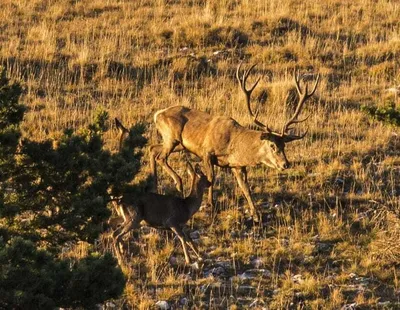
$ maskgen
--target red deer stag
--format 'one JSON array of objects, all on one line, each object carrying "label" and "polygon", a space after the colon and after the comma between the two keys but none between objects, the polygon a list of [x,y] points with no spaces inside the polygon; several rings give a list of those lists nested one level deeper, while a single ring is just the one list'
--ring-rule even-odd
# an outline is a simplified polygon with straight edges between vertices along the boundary
[{"label": "red deer stag", "polygon": [[[292,125],[305,121],[308,117],[299,121],[298,117],[303,108],[305,102],[315,93],[319,80],[319,74],[312,90],[310,93],[306,83],[304,92],[300,86],[300,75],[295,73],[294,80],[299,97],[299,101],[293,115],[284,125],[280,133],[273,131],[257,119],[259,111],[253,112],[250,105],[250,100],[252,92],[259,82],[260,77],[250,89],[246,88],[246,82],[251,71],[256,65],[252,65],[240,78],[240,63],[236,72],[236,77],[242,90],[246,97],[247,110],[258,130],[249,129],[242,126],[233,119],[226,116],[217,116],[182,106],[174,106],[158,111],[154,114],[154,120],[157,130],[161,134],[163,143],[151,146],[151,167],[157,185],[156,166],[156,160],[174,180],[177,189],[182,192],[182,180],[166,161],[171,153],[186,150],[202,159],[208,179],[212,183],[214,179],[214,165],[231,168],[237,180],[239,186],[242,190],[250,207],[253,217],[257,222],[258,218],[247,181],[247,167],[254,166],[261,163],[279,170],[284,170],[290,166],[285,154],[285,143],[304,138],[307,131],[301,135],[296,135],[289,133]],[[212,184],[209,188],[208,203],[212,205]]]}]

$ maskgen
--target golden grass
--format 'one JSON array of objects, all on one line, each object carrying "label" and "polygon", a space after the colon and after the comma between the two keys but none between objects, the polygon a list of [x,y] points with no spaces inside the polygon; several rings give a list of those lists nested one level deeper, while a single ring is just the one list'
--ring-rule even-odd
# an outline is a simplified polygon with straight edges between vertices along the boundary
[{"label": "golden grass", "polygon": [[[361,306],[374,307],[380,301],[399,302],[398,267],[398,219],[400,203],[400,175],[399,130],[370,120],[360,110],[361,105],[381,104],[386,100],[400,100],[385,89],[400,84],[400,21],[400,6],[397,1],[381,0],[276,1],[216,0],[99,1],[79,0],[13,1],[8,0],[0,2],[0,62],[7,67],[9,76],[23,84],[25,91],[22,101],[30,108],[23,125],[24,135],[39,140],[57,136],[65,127],[79,128],[89,123],[97,108],[104,108],[128,125],[143,120],[150,123],[148,134],[151,143],[157,141],[151,118],[156,110],[177,104],[231,116],[243,124],[249,124],[242,95],[233,76],[236,66],[241,59],[258,65],[252,78],[263,76],[253,100],[261,102],[261,119],[279,130],[290,112],[290,105],[283,104],[289,91],[293,91],[292,71],[298,67],[302,72],[321,73],[322,79],[315,97],[307,103],[305,114],[311,113],[311,117],[300,129],[310,128],[306,139],[287,145],[287,155],[296,166],[282,174],[262,167],[249,170],[249,177],[257,204],[264,206],[265,226],[252,226],[246,222],[245,203],[231,175],[217,168],[218,213],[204,208],[191,222],[191,230],[201,231],[200,249],[208,259],[203,270],[207,270],[223,260],[230,263],[226,276],[205,277],[204,272],[189,271],[180,265],[170,265],[170,256],[183,258],[179,243],[163,233],[140,234],[140,241],[134,243],[124,269],[130,281],[120,303],[136,309],[153,308],[157,300],[166,300],[177,307],[194,309],[245,308],[257,299],[254,306],[275,309],[295,307],[336,309],[355,302]],[[231,277],[244,273],[256,256],[263,261],[263,267],[271,272],[271,277],[260,278],[246,301],[242,282],[232,285]],[[106,133],[107,147],[116,150],[116,132]],[[359,284],[357,277],[369,278],[362,292],[352,290]],[[170,178],[162,175],[163,192],[173,187]],[[293,276],[300,274],[302,283],[293,283]],[[172,164],[182,173],[181,163],[177,160]]]}]

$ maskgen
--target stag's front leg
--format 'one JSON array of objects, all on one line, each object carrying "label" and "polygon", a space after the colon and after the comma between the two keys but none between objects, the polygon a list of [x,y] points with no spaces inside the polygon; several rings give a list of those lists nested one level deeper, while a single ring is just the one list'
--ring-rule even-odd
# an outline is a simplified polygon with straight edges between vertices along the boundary
[{"label": "stag's front leg", "polygon": [[[248,203],[251,211],[251,213],[254,219],[254,221],[258,222],[259,220],[256,207],[255,206],[253,202],[249,188],[247,181],[247,172],[241,168],[232,168],[232,170],[237,180],[239,186],[243,192]],[[244,176],[242,174],[243,172]]]},{"label": "stag's front leg", "polygon": [[213,155],[211,153],[207,152],[204,157],[203,159],[205,172],[208,180],[211,184],[208,191],[208,200],[207,204],[214,208],[213,194],[214,174],[213,157]]}]

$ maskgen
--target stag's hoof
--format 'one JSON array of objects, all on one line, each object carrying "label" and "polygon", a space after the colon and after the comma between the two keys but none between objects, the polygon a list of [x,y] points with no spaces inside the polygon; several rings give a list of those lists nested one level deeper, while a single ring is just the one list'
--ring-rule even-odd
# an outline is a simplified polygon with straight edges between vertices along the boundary
[{"label": "stag's hoof", "polygon": [[182,183],[179,183],[175,184],[175,186],[177,190],[179,193],[183,193],[183,187]]}]

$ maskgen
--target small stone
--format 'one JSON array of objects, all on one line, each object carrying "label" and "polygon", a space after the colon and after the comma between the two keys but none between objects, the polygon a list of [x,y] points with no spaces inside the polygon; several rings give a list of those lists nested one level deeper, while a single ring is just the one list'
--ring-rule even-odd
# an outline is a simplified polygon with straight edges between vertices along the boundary
[{"label": "small stone", "polygon": [[196,231],[190,233],[190,238],[193,239],[199,239],[200,237],[200,233],[197,229]]},{"label": "small stone", "polygon": [[225,269],[228,269],[232,267],[230,262],[228,261],[217,261],[215,264],[215,266],[217,266],[221,267]]},{"label": "small stone", "polygon": [[357,303],[353,303],[351,304],[347,304],[342,307],[341,310],[355,310],[357,306]]},{"label": "small stone", "polygon": [[166,301],[159,301],[155,304],[158,308],[158,309],[162,310],[166,310],[170,309],[170,306],[168,302]]},{"label": "small stone", "polygon": [[260,277],[267,278],[271,277],[271,273],[269,270],[263,269],[251,269],[247,270],[243,273],[237,276],[243,280],[252,279]]},{"label": "small stone", "polygon": [[175,256],[171,256],[169,259],[169,263],[173,266],[177,266],[178,264],[177,258]]},{"label": "small stone", "polygon": [[106,309],[115,308],[116,308],[116,305],[112,302],[108,301],[107,303],[106,301],[105,307],[106,305]]},{"label": "small stone", "polygon": [[252,286],[248,285],[240,285],[237,289],[237,293],[243,295],[248,295],[252,293],[256,288]]},{"label": "small stone", "polygon": [[225,269],[222,267],[216,267],[214,268],[213,268],[209,270],[204,273],[205,277],[214,276],[214,277],[223,275],[225,273]]},{"label": "small stone", "polygon": [[292,278],[293,282],[296,283],[300,284],[304,282],[304,279],[303,279],[301,274],[296,274],[298,275],[294,275]]},{"label": "small stone", "polygon": [[251,263],[254,268],[259,269],[263,264],[264,263],[262,259],[260,258],[255,258],[251,260]]},{"label": "small stone", "polygon": [[189,281],[193,279],[192,278],[190,274],[181,274],[178,278],[181,280],[185,281]]},{"label": "small stone", "polygon": [[179,302],[181,306],[182,305],[183,306],[188,304],[188,298],[184,297],[182,298],[181,298]]},{"label": "small stone", "polygon": [[358,275],[354,273],[350,273],[349,276],[351,279],[358,277],[356,276]]}]

